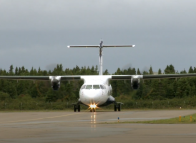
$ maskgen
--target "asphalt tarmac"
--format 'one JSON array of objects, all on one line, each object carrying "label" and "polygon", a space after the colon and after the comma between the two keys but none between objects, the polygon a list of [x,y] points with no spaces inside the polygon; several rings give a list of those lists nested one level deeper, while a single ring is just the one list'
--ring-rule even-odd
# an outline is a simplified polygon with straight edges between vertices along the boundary
[{"label": "asphalt tarmac", "polygon": [[196,113],[196,110],[134,110],[132,111],[125,111],[117,112],[111,111],[97,112],[93,113],[93,112],[82,111],[78,113],[63,111],[57,112],[0,112],[0,143],[66,143],[70,142],[77,143],[95,143],[106,142],[117,143],[121,142],[144,143],[163,143],[167,142],[176,143],[186,143],[184,142],[192,143],[196,143],[196,124],[163,124],[165,125],[157,124],[101,124],[107,122],[117,122],[120,117],[120,122],[128,120],[131,121],[163,119],[187,115],[191,114]]}]

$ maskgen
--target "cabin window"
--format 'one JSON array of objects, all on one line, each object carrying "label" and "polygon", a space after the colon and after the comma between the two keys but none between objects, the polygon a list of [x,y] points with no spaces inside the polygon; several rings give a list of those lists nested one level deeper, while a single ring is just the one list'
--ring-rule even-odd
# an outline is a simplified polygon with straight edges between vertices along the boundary
[{"label": "cabin window", "polygon": [[100,89],[100,86],[98,85],[93,85],[93,89]]},{"label": "cabin window", "polygon": [[84,89],[92,89],[92,85],[86,85],[86,88]]},{"label": "cabin window", "polygon": [[104,85],[100,85],[101,89],[106,89]]}]

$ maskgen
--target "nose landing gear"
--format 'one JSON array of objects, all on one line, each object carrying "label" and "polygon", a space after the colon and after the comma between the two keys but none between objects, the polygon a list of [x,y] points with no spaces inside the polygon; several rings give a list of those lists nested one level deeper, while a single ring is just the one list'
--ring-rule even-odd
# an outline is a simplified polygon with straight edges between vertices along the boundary
[{"label": "nose landing gear", "polygon": [[91,104],[89,108],[90,108],[90,112],[96,112],[97,105],[95,104]]},{"label": "nose landing gear", "polygon": [[96,112],[96,109],[94,108],[89,110],[91,111],[89,112]]}]

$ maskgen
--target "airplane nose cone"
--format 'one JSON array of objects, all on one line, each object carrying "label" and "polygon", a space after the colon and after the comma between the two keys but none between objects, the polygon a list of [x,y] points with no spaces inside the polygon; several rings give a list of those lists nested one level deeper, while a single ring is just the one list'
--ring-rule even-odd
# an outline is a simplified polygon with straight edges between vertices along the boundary
[{"label": "airplane nose cone", "polygon": [[92,98],[98,97],[102,95],[102,92],[99,90],[86,90],[82,92],[84,93],[83,94],[85,97]]},{"label": "airplane nose cone", "polygon": [[100,90],[95,90],[91,89],[93,90],[84,90],[83,93],[83,97],[85,97],[86,101],[91,102],[96,102],[94,103],[99,102],[99,100],[102,95],[102,91]]}]

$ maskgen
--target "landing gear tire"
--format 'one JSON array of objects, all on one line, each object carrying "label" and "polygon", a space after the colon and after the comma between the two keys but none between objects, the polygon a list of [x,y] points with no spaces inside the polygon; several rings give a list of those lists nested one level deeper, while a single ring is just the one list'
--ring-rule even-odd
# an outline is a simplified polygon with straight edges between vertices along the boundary
[{"label": "landing gear tire", "polygon": [[78,112],[80,112],[80,105],[78,105]]},{"label": "landing gear tire", "polygon": [[119,103],[118,107],[118,111],[121,111],[121,105]]},{"label": "landing gear tire", "polygon": [[78,111],[79,113],[80,111],[80,105],[74,105],[74,112]]},{"label": "landing gear tire", "polygon": [[117,107],[118,106],[114,105],[114,111],[117,111]]},{"label": "landing gear tire", "polygon": [[121,111],[121,104],[114,104],[114,111],[118,111],[116,110]]},{"label": "landing gear tire", "polygon": [[90,109],[90,112],[96,112],[96,110],[94,109]]}]

